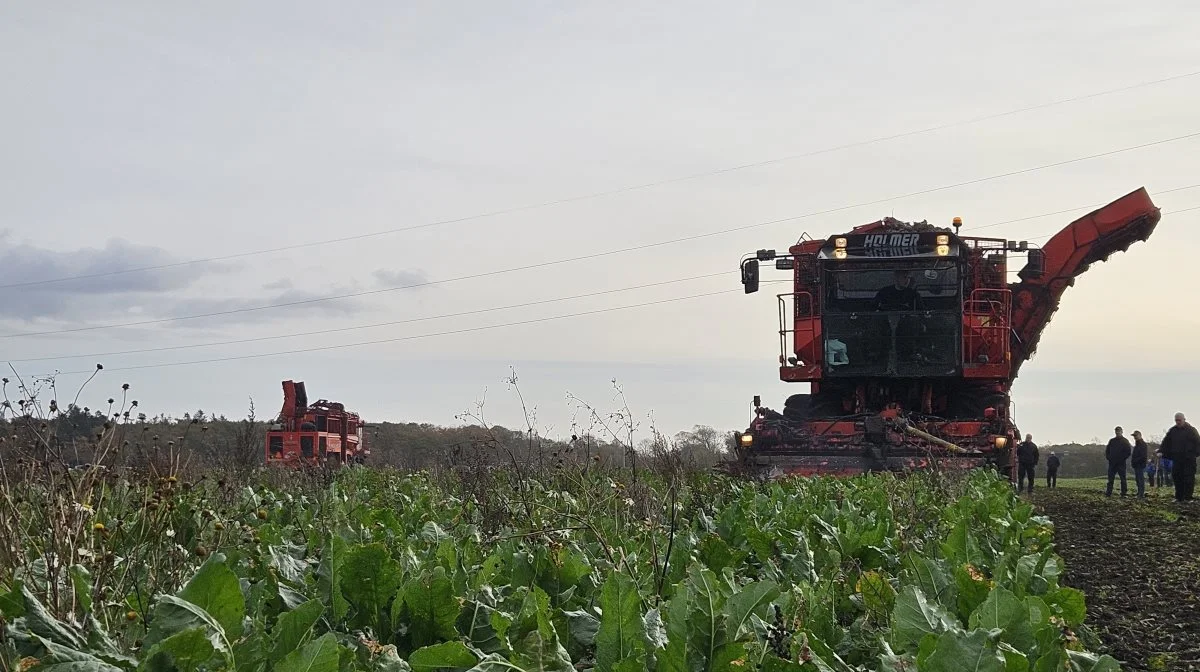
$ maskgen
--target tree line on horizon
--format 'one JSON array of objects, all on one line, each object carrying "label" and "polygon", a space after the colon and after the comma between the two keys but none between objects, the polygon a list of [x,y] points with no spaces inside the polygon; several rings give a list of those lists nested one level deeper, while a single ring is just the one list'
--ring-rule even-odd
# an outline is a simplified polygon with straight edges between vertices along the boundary
[{"label": "tree line on horizon", "polygon": [[[630,460],[677,459],[697,468],[709,468],[730,456],[735,446],[736,432],[700,424],[668,436],[651,427],[649,435],[634,441],[632,431],[594,431],[568,437],[544,437],[537,432],[476,423],[453,426],[407,422],[375,422],[367,427],[365,439],[371,452],[368,464],[414,470],[448,467],[464,459],[522,460],[543,467],[557,464],[595,462],[624,465]],[[185,462],[210,466],[227,459],[246,467],[261,463],[267,421],[256,419],[252,403],[248,417],[236,420],[198,410],[175,417],[163,414],[151,417],[142,414],[115,421],[125,423],[125,450],[121,451],[119,463],[132,467],[168,453],[182,454]],[[74,465],[92,462],[95,438],[112,419],[103,411],[71,406],[48,419],[46,431],[53,431],[63,458]],[[1104,477],[1107,472],[1105,445],[1093,437],[1092,441],[1040,446],[1039,477],[1044,476],[1046,460],[1052,450],[1061,458],[1060,478]],[[8,435],[19,419],[0,420],[3,435]],[[1151,456],[1160,443],[1149,440]],[[12,450],[11,444],[0,444],[1,452]]]}]

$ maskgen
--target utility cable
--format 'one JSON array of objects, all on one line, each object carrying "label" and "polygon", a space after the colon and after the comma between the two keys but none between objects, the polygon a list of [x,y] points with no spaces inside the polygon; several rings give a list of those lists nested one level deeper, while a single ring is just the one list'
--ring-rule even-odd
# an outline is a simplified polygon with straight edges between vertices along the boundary
[{"label": "utility cable", "polygon": [[165,269],[197,264],[209,263],[310,247],[340,243],[521,212],[580,201],[596,199],[628,192],[703,178],[747,169],[835,152],[987,121],[1028,112],[1198,76],[1200,70],[1187,73],[1039,104],[964,120],[957,121],[797,154],[790,155],[684,176],[509,208],[450,219],[438,220],[421,224],[368,233],[226,255],[96,273],[68,276],[0,285],[0,289],[22,287]]},{"label": "utility cable", "polygon": [[298,332],[225,341],[107,352],[7,360],[12,363],[103,357],[159,352],[175,350],[242,344],[289,338],[337,333],[443,319],[452,318],[581,299],[703,279],[736,274],[736,268],[725,271],[632,286],[529,302],[444,314],[418,317],[392,321],[303,332]]},{"label": "utility cable", "polygon": [[[105,357],[242,344],[351,331],[481,314],[593,297],[728,275],[729,271],[719,271],[706,274],[612,289],[528,302],[451,313],[360,325],[222,341],[117,351],[6,360],[9,363],[19,363]],[[985,228],[1003,223],[1024,221],[1077,210],[1087,206],[1076,208],[1043,213],[986,225],[975,228]],[[1200,187],[1199,184],[1155,192],[1159,195]],[[762,279],[761,284],[791,283],[792,279]],[[1163,214],[1173,214],[1200,209],[1196,206],[1179,210],[1162,210]],[[1041,240],[1054,236],[1056,232],[1042,236],[1029,239]]]},{"label": "utility cable", "polygon": [[[1072,213],[1085,208],[1098,208],[1105,205],[1110,201],[1100,203],[1096,203],[1063,210],[996,222],[969,228],[965,226],[963,228],[971,232],[982,229],[1041,218],[1049,216]],[[1154,192],[1153,196],[1200,188],[1200,183],[1176,188]]]},{"label": "utility cable", "polygon": [[[405,336],[299,349],[197,360],[128,366],[103,370],[110,371],[124,371],[243,360],[275,356],[290,355],[408,341],[483,331],[509,327],[543,323],[577,317],[608,313],[636,308],[653,306],[733,293],[742,293],[742,289],[738,288],[634,304],[625,305],[520,321]],[[44,377],[50,375],[74,375],[95,373],[96,368],[85,371],[56,372],[52,374],[38,374],[32,377]]]},{"label": "utility cable", "polygon": [[[721,295],[744,291],[739,289],[731,289],[668,299],[612,307],[555,316],[477,327],[367,341],[247,355],[241,355],[188,361],[129,366],[106,370],[113,371],[136,370],[242,360],[282,355],[306,353],[414,340],[554,321],[576,317],[607,313],[616,311]],[[646,287],[718,276],[725,273],[714,273],[668,281],[555,299],[440,316],[434,316],[394,322],[398,323],[428,320],[566,300],[601,294],[625,291]],[[94,356],[117,355],[249,342],[287,337],[276,336],[218,343],[201,344],[99,354]],[[34,376],[95,374],[94,370],[58,372],[51,374],[38,374]],[[65,357],[12,360],[12,362],[43,361],[47,359],[66,359],[88,357],[93,355],[78,355]],[[1178,214],[1186,212],[1200,210],[1200,205],[1187,208],[1167,211],[1163,210],[1163,214]],[[392,324],[385,324],[342,328],[311,333],[325,333]],[[787,280],[772,281],[767,282],[791,282]]]},{"label": "utility cable", "polygon": [[[1187,207],[1189,208],[1169,210],[1164,209],[1160,210],[1161,215],[1173,215],[1198,210],[1200,210],[1200,206]],[[1058,234],[1058,232],[1053,233],[1031,238],[1028,240],[1039,241],[1047,240]]]},{"label": "utility cable", "polygon": [[819,216],[832,213],[956,188],[1028,173],[1198,137],[1200,132],[1192,133],[1060,161],[898,195],[839,207],[667,240],[505,269],[387,288],[205,313],[192,315],[34,332],[0,334],[0,338],[15,338],[70,333],[190,320],[345,299],[498,275],[559,265],[659,247]]}]

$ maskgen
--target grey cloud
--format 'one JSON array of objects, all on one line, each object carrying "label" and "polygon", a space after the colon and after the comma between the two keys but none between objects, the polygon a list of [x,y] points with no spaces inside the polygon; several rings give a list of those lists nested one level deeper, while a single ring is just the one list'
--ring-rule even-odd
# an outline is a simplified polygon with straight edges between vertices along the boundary
[{"label": "grey cloud", "polygon": [[429,282],[429,278],[425,272],[419,269],[411,270],[398,270],[378,269],[372,274],[380,287],[396,287],[416,285]]},{"label": "grey cloud", "polygon": [[[225,314],[171,323],[176,327],[199,329],[209,329],[241,324],[260,324],[304,314],[327,317],[348,317],[362,313],[368,308],[367,303],[357,298],[343,298],[321,299],[355,292],[354,288],[334,286],[321,293],[298,289],[290,289],[269,295],[260,295],[250,298],[223,297],[219,298],[195,297],[177,299],[154,307],[151,312],[163,318],[219,313]],[[257,307],[277,304],[296,304],[258,310]]]},{"label": "grey cloud", "polygon": [[[40,318],[83,317],[120,310],[138,295],[151,296],[186,289],[203,277],[216,272],[225,272],[235,266],[227,263],[194,264],[144,271],[121,273],[125,269],[174,264],[181,260],[162,248],[138,244],[112,237],[103,247],[60,251],[23,243],[0,248],[0,285],[21,285],[25,283],[39,283],[6,288],[0,306],[0,316],[27,320]],[[41,282],[75,276],[97,276],[51,282]],[[3,232],[0,241],[11,242],[11,232]]]},{"label": "grey cloud", "polygon": [[281,290],[292,289],[294,285],[290,279],[285,277],[262,285],[262,289],[267,290]]}]

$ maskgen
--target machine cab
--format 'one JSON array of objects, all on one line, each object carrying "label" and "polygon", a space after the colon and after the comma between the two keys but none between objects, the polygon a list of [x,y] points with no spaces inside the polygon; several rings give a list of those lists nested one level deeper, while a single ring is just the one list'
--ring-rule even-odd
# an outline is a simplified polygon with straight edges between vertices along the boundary
[{"label": "machine cab", "polygon": [[942,232],[885,231],[832,237],[816,252],[818,291],[822,308],[823,377],[930,377],[959,375],[961,368],[961,315],[962,301],[961,246],[952,235]]}]

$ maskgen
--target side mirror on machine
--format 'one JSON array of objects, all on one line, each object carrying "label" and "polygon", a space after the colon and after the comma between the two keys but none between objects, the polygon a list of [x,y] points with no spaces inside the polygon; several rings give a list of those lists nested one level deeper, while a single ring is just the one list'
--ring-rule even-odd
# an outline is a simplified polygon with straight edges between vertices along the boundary
[{"label": "side mirror on machine", "polygon": [[744,286],[746,294],[757,292],[759,288],[759,280],[760,276],[759,269],[759,261],[755,257],[742,262],[741,271],[741,281]]},{"label": "side mirror on machine", "polygon": [[1045,255],[1044,251],[1038,248],[1030,248],[1028,252],[1027,264],[1020,271],[1018,275],[1022,280],[1035,279],[1041,278],[1045,272]]}]

